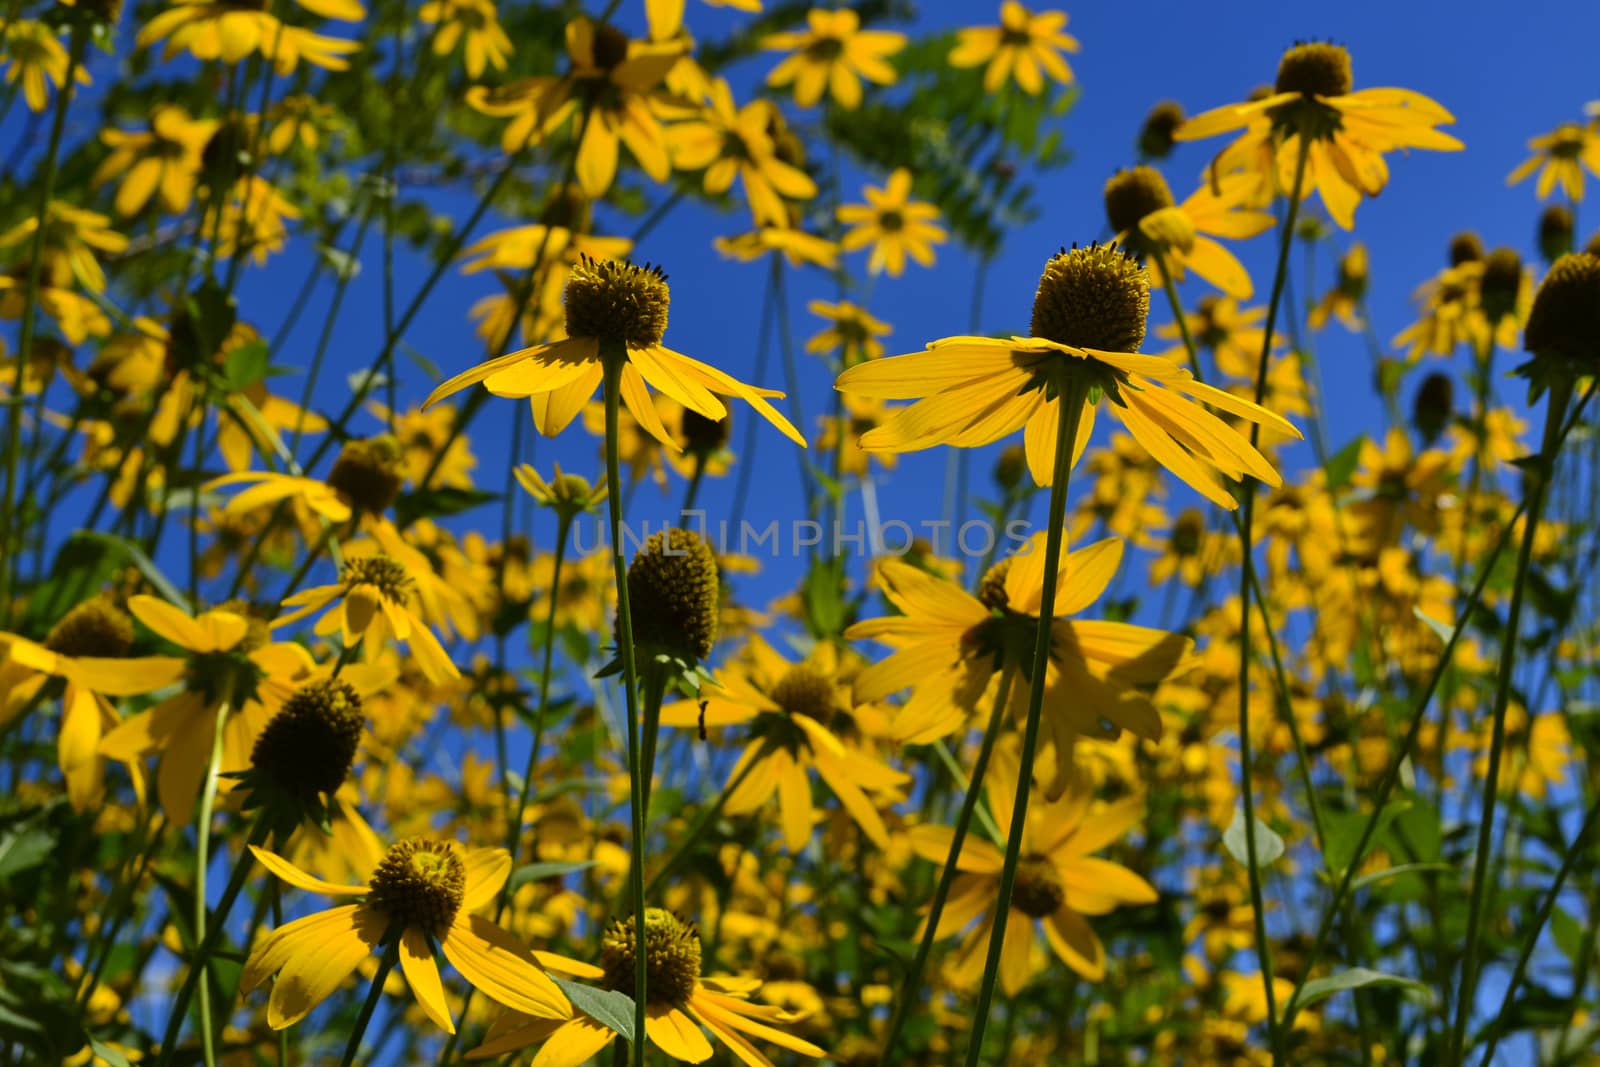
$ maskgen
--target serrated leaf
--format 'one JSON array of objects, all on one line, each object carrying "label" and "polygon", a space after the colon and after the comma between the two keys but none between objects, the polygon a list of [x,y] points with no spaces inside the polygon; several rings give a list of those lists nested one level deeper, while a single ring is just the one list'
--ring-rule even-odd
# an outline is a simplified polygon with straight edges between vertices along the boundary
[{"label": "serrated leaf", "polygon": [[633,1030],[635,1003],[632,997],[619,991],[602,990],[552,975],[553,980],[577,1009],[616,1032],[626,1040],[633,1041]]},{"label": "serrated leaf", "polygon": [[[1284,854],[1285,848],[1282,838],[1259,820],[1254,819],[1254,833],[1255,849],[1258,868],[1269,866]],[[1223,835],[1223,842],[1229,853],[1240,863],[1247,866],[1249,855],[1242,807],[1236,810],[1234,819]]]},{"label": "serrated leaf", "polygon": [[1364,968],[1357,967],[1306,982],[1302,988],[1296,1004],[1302,1009],[1340,992],[1375,985],[1396,986],[1428,1003],[1433,1003],[1433,993],[1427,986],[1417,980]]}]

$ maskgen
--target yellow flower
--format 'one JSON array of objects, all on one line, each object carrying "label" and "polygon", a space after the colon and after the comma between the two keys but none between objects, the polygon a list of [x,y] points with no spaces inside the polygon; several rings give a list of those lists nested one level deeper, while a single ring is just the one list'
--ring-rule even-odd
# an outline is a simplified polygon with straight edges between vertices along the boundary
[{"label": "yellow flower", "polygon": [[[5,80],[14,84],[20,79],[25,100],[32,111],[41,112],[48,106],[48,83],[54,83],[59,89],[67,75],[70,57],[47,24],[29,19],[11,18],[5,28],[4,38],[0,38],[0,59],[6,63]],[[81,64],[75,69],[74,80],[79,84],[89,84],[91,79]]]},{"label": "yellow flower", "polygon": [[[422,478],[433,470],[428,486],[470,489],[474,486],[472,472],[478,464],[466,435],[452,433],[455,414],[444,408],[425,413],[416,407],[392,413],[381,403],[373,401],[367,405],[369,413],[387,425],[393,423],[395,437],[401,447],[400,470],[407,484],[415,488],[422,488]],[[448,441],[448,448],[435,467],[436,458]]]},{"label": "yellow flower", "polygon": [[[646,12],[653,39],[662,40],[676,36],[682,28],[685,9],[685,0],[646,0]],[[762,9],[761,0],[705,0],[711,6],[732,8],[749,13],[759,13]]]},{"label": "yellow flower", "polygon": [[240,978],[240,993],[247,994],[277,973],[268,1004],[267,1023],[277,1031],[295,1024],[335,991],[375,947],[398,941],[399,966],[427,1017],[452,1034],[454,1030],[433,946],[475,987],[503,1005],[534,1017],[555,1018],[570,1016],[570,1003],[521,941],[477,913],[493,904],[511,871],[511,857],[503,848],[464,850],[456,842],[409,838],[391,846],[372,872],[366,885],[341,885],[313,877],[272,852],[251,846],[252,853],[273,875],[297,888],[331,897],[364,897],[363,902],[336,906],[278,927],[259,942],[246,963]]},{"label": "yellow flower", "polygon": [[[110,228],[110,220],[107,216],[75,207],[65,202],[52,200],[46,213],[45,231],[39,255],[42,261],[41,284],[64,290],[75,284],[96,293],[103,292],[106,286],[106,277],[95,253],[119,253],[127,249],[128,239]],[[25,219],[0,236],[0,250],[18,246],[29,248],[40,223],[37,216]]]},{"label": "yellow flower", "polygon": [[[1198,301],[1195,312],[1185,315],[1190,334],[1198,346],[1212,352],[1219,371],[1229,377],[1247,377],[1253,382],[1256,375],[1264,333],[1265,307],[1242,309],[1234,298],[1207,295]],[[1176,322],[1156,327],[1156,337],[1179,341],[1174,347],[1160,353],[1161,357],[1175,361],[1187,360],[1187,349],[1181,340],[1182,334]],[[1274,347],[1282,339],[1274,337]]]},{"label": "yellow flower", "polygon": [[805,350],[818,354],[839,352],[842,366],[847,367],[868,360],[882,358],[886,352],[880,338],[892,333],[892,327],[873,316],[865,309],[847,301],[831,304],[821,300],[813,300],[807,306],[809,311],[831,323],[828,327],[808,340]]},{"label": "yellow flower", "polygon": [[[283,22],[258,5],[240,0],[172,0],[172,4],[145,24],[136,38],[136,46],[142,49],[165,39],[163,59],[168,60],[184,49],[198,59],[235,64],[255,53],[272,62],[280,76],[293,73],[302,57],[307,63],[330,70],[348,69],[346,56],[361,49],[357,41],[329,37]],[[360,17],[360,5],[338,6],[342,17]]]},{"label": "yellow flower", "polygon": [[[980,448],[1024,427],[1027,461],[1037,484],[1048,485],[1053,473],[1060,387],[1069,375],[1085,375],[1099,388],[1101,398],[1140,444],[1164,467],[1212,501],[1230,509],[1237,504],[1213,472],[1237,479],[1250,475],[1276,487],[1282,478],[1248,441],[1196,400],[1240,418],[1298,436],[1292,424],[1266,409],[1200,382],[1164,358],[1134,354],[1143,338],[1149,287],[1143,268],[1112,245],[1060,253],[1048,263],[1035,300],[1032,336],[1006,339],[962,336],[931,342],[925,352],[872,361],[844,371],[835,383],[840,391],[869,397],[918,400],[860,441],[864,450],[915,451],[941,444]],[[1085,403],[1072,458],[1079,459],[1092,431],[1096,404]]]},{"label": "yellow flower", "polygon": [[[893,558],[878,564],[879,589],[900,614],[855,623],[844,633],[849,640],[876,640],[896,650],[884,660],[859,672],[854,681],[854,699],[863,703],[881,700],[908,688],[913,693],[892,721],[892,736],[905,743],[929,743],[956,731],[994,688],[998,673],[1009,666],[1031,679],[1031,651],[1041,606],[1044,554],[1042,532],[1022,550],[991,568],[981,582],[979,597]],[[1161,736],[1162,724],[1156,709],[1136,687],[1155,684],[1174,671],[1192,647],[1187,639],[1162,631],[1110,621],[1061,620],[1052,623],[1051,656],[1046,671],[1043,725],[1057,752],[1057,775],[1049,790],[1055,796],[1067,785],[1071,752],[1078,736],[1113,738],[1123,729],[1153,741]],[[1058,574],[1057,614],[1064,617],[1082,612],[1102,596],[1116,572],[1124,545],[1112,537],[1064,554]],[[1029,686],[1014,684],[1007,708],[1024,718]]]},{"label": "yellow flower", "polygon": [[882,848],[888,847],[888,832],[871,794],[894,797],[911,780],[865,751],[848,745],[837,736],[841,721],[848,721],[853,709],[847,683],[841,681],[837,654],[832,645],[822,644],[805,663],[790,663],[759,637],[751,638],[742,662],[718,672],[719,690],[705,689],[698,701],[680,702],[661,709],[660,724],[690,730],[749,724],[749,740],[728,778],[730,789],[724,810],[731,816],[755,812],[777,795],[785,847],[798,853],[811,840],[815,817],[810,780],[814,770],[869,839]]},{"label": "yellow flower", "polygon": [[731,237],[714,238],[713,245],[724,256],[743,262],[750,262],[769,254],[781,254],[790,265],[796,267],[810,265],[832,270],[837,263],[838,247],[834,242],[792,226],[764,226],[756,230]]},{"label": "yellow flower", "polygon": [[619,161],[619,144],[625,144],[642,169],[655,182],[665,182],[672,171],[665,136],[654,109],[662,105],[655,92],[685,50],[680,42],[659,43],[631,40],[614,27],[579,17],[567,24],[565,34],[571,68],[565,76],[529,78],[495,90],[475,86],[466,96],[469,104],[483,113],[512,119],[502,134],[502,149],[515,153],[574,118],[585,101],[589,110],[576,156],[575,173],[580,187],[589,198],[601,198],[612,185]]},{"label": "yellow flower", "polygon": [[[40,644],[16,634],[0,633],[0,645],[5,657],[0,663],[0,721],[7,721],[35,696],[50,677],[64,680],[57,757],[73,808],[82,813],[98,805],[103,794],[104,757],[99,751],[101,737],[122,721],[106,697],[144,695],[174,683],[184,675],[184,661],[171,656],[128,657],[134,634],[130,619],[108,599],[96,597],[68,611]],[[143,780],[136,766],[130,766],[137,790],[143,797]]]},{"label": "yellow flower", "polygon": [[1358,332],[1362,329],[1361,306],[1369,281],[1368,253],[1364,243],[1356,240],[1339,260],[1337,282],[1309,314],[1308,323],[1313,330],[1323,330],[1329,317],[1334,315],[1349,331]]},{"label": "yellow flower", "polygon": [[370,663],[380,655],[390,636],[407,643],[425,676],[437,683],[461,676],[426,622],[411,604],[419,598],[417,581],[402,563],[383,554],[347,558],[338,583],[304,590],[283,600],[284,607],[294,609],[273,622],[273,629],[283,627],[338,603],[338,609],[322,615],[313,631],[323,637],[338,631],[346,649],[364,646],[364,659]]},{"label": "yellow flower", "polygon": [[957,30],[957,43],[947,59],[953,67],[968,68],[988,64],[983,80],[985,91],[998,92],[1010,76],[1031,96],[1043,91],[1045,75],[1064,86],[1073,82],[1073,73],[1060,52],[1077,53],[1081,47],[1076,39],[1063,31],[1068,19],[1064,12],[1054,10],[1035,13],[1015,0],[1004,0],[1000,8],[1001,26]]},{"label": "yellow flower", "polygon": [[1558,184],[1568,199],[1574,203],[1582,201],[1584,189],[1584,169],[1600,178],[1600,131],[1592,125],[1564,123],[1551,133],[1529,139],[1528,146],[1535,154],[1515,169],[1507,178],[1507,185],[1517,184],[1537,171],[1536,195],[1542,200],[1547,198]]},{"label": "yellow flower", "polygon": [[203,166],[202,153],[219,124],[214,120],[194,120],[180,106],[162,105],[152,113],[148,131],[127,132],[113,129],[102,130],[100,139],[113,149],[93,175],[94,184],[102,184],[121,174],[122,178],[114,202],[117,213],[124,216],[138,215],[152,196],[159,193],[161,206],[168,214],[179,214],[188,209]]},{"label": "yellow flower", "polygon": [[440,384],[425,401],[423,409],[479,381],[495,396],[530,397],[536,426],[547,436],[557,436],[581,410],[603,381],[602,345],[621,341],[628,357],[621,371],[621,401],[646,430],[670,449],[679,447],[662,424],[648,388],[652,387],[708,419],[720,421],[728,412],[719,397],[735,396],[747,402],[790,439],[804,446],[804,438],[767,400],[783,393],[749,386],[704,363],[667,348],[660,343],[666,326],[668,294],[664,273],[613,260],[584,260],[574,267],[567,288],[567,339],[522,349],[480,364]]},{"label": "yellow flower", "polygon": [[161,753],[156,785],[162,807],[170,823],[184,827],[190,820],[208,763],[218,716],[225,714],[221,771],[247,768],[254,741],[275,710],[288,698],[297,682],[312,673],[310,654],[296,644],[268,644],[264,625],[232,610],[214,609],[194,616],[154,596],[138,595],[128,600],[128,611],[154,633],[182,649],[183,690],[114,727],[100,742],[99,754],[130,763],[152,753]]},{"label": "yellow flower", "polygon": [[871,246],[868,268],[870,273],[877,274],[886,270],[894,278],[903,273],[907,255],[923,266],[931,266],[934,261],[933,245],[947,241],[946,232],[935,223],[940,214],[934,205],[910,199],[912,178],[909,169],[899,168],[891,174],[884,188],[863,187],[868,204],[848,204],[839,206],[836,213],[840,222],[850,227],[840,240],[844,251],[855,251]]},{"label": "yellow flower", "polygon": [[[1120,839],[1143,815],[1143,801],[1135,797],[1097,808],[1085,791],[1073,791],[1054,801],[1030,804],[1022,834],[1022,847],[1000,961],[999,982],[1008,997],[1017,995],[1043,968],[1036,940],[1040,932],[1051,951],[1074,972],[1093,982],[1105,976],[1105,950],[1085,915],[1106,915],[1122,906],[1149,904],[1159,899],[1155,887],[1130,869],[1093,855]],[[970,834],[956,862],[958,872],[934,936],[950,937],[981,917],[965,940],[952,967],[952,977],[960,987],[975,986],[983,970],[1003,863],[1002,850]],[[984,790],[1000,834],[1009,834],[1017,771],[1017,753],[1009,746],[997,749]],[[917,854],[939,864],[947,860],[954,830],[925,824],[911,830],[911,844]]]},{"label": "yellow flower", "polygon": [[1162,264],[1171,270],[1175,281],[1181,281],[1187,268],[1232,297],[1247,299],[1254,293],[1250,276],[1234,255],[1211,236],[1244,240],[1272,227],[1274,218],[1266,212],[1243,209],[1239,203],[1219,197],[1203,184],[1181,204],[1175,204],[1164,177],[1152,167],[1141,165],[1114,174],[1105,187],[1105,203],[1110,226],[1118,232],[1114,240],[1133,254],[1147,257],[1152,285],[1163,285]]},{"label": "yellow flower", "polygon": [[499,22],[494,0],[427,0],[418,10],[417,16],[422,22],[440,24],[433,38],[433,52],[437,55],[447,55],[464,39],[464,63],[468,75],[474,79],[481,77],[487,65],[503,71],[514,46]]},{"label": "yellow flower", "polygon": [[[762,988],[755,978],[701,977],[701,942],[693,924],[665,909],[651,908],[645,912],[647,991],[645,1039],[669,1057],[680,1062],[703,1063],[715,1054],[702,1026],[751,1067],[770,1067],[770,1061],[749,1041],[752,1036],[805,1056],[825,1058],[827,1054],[817,1046],[774,1027],[798,1018],[775,1006],[751,1003],[748,998]],[[511,1012],[493,1023],[483,1045],[467,1054],[471,1060],[504,1056],[543,1041],[543,1046],[532,1061],[533,1067],[580,1067],[612,1043],[618,1034],[605,1024],[581,1012],[569,1013],[565,1020],[542,1020]],[[628,992],[634,988],[636,942],[634,920],[632,916],[609,924],[602,939],[602,968],[547,955],[543,958],[548,966],[584,977],[602,978],[607,989]]]},{"label": "yellow flower", "polygon": [[1187,120],[1173,135],[1179,141],[1198,140],[1241,128],[1245,132],[1215,158],[1210,168],[1214,179],[1237,172],[1252,175],[1273,193],[1286,195],[1291,189],[1303,139],[1308,145],[1301,198],[1316,190],[1331,218],[1346,230],[1352,228],[1354,211],[1362,196],[1376,196],[1389,181],[1384,154],[1402,148],[1460,151],[1462,143],[1434,127],[1454,122],[1453,116],[1429,97],[1402,88],[1373,88],[1353,91],[1350,57],[1344,48],[1330,44],[1308,43],[1290,47],[1281,60],[1273,92],[1257,100],[1215,108]]},{"label": "yellow flower", "polygon": [[208,208],[203,223],[203,232],[218,234],[218,255],[229,257],[248,252],[257,265],[265,263],[269,255],[282,250],[289,236],[288,221],[301,218],[300,212],[267,180],[258,174],[239,179],[219,201]]},{"label": "yellow flower", "polygon": [[769,129],[777,114],[771,102],[757,99],[736,110],[727,81],[719,78],[711,84],[707,107],[699,117],[668,126],[666,136],[674,167],[683,170],[704,170],[703,191],[714,196],[727,192],[736,176],[740,178],[756,225],[779,225],[787,221],[790,211],[782,198],[807,201],[817,194],[817,186],[805,172],[779,158]]},{"label": "yellow flower", "polygon": [[858,107],[862,98],[861,79],[885,86],[893,84],[897,74],[886,58],[901,51],[908,41],[904,34],[892,31],[861,30],[859,14],[851,8],[832,10],[816,7],[807,11],[808,31],[770,34],[760,43],[763,50],[794,51],[769,73],[766,84],[777,89],[793,83],[796,103],[803,108],[818,104],[826,88],[835,103],[848,110]]}]

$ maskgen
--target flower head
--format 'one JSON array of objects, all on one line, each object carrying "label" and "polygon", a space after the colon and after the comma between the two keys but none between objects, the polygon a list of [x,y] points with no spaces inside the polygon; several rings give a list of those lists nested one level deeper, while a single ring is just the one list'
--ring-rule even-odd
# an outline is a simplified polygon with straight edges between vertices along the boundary
[{"label": "flower head", "polygon": [[666,276],[659,268],[612,260],[584,259],[573,267],[566,288],[567,338],[509,353],[473,367],[441,384],[426,400],[423,409],[480,381],[494,396],[529,397],[536,425],[546,436],[556,436],[576,417],[604,379],[605,359],[619,351],[625,356],[620,379],[621,401],[650,435],[675,452],[680,447],[664,427],[648,388],[652,387],[707,418],[721,420],[728,412],[720,397],[734,396],[746,401],[782,432],[803,447],[805,439],[767,400],[784,394],[747,385],[706,364],[662,346],[670,299]]},{"label": "flower head", "polygon": [[1215,476],[1253,476],[1276,486],[1282,479],[1261,454],[1232,427],[1202,407],[1200,401],[1233,416],[1299,435],[1286,420],[1259,406],[1199,382],[1166,359],[1133,354],[1143,339],[1148,303],[1148,279],[1141,265],[1111,245],[1063,250],[1046,264],[1034,302],[1031,337],[953,337],[930,343],[927,352],[874,361],[845,370],[835,384],[841,391],[873,398],[919,400],[861,438],[862,449],[904,452],[945,444],[978,448],[1024,427],[1029,465],[1038,484],[1048,485],[1053,475],[1058,402],[1069,376],[1082,376],[1090,388],[1073,451],[1075,460],[1087,445],[1097,405],[1104,402],[1155,459],[1210,500],[1232,508],[1234,501]]},{"label": "flower head", "polygon": [[826,88],[835,104],[846,109],[856,109],[862,100],[862,80],[885,86],[893,84],[897,74],[886,58],[904,49],[908,39],[902,34],[890,31],[860,29],[860,16],[853,8],[829,9],[813,6],[807,13],[807,31],[770,34],[762,42],[763,49],[793,52],[768,74],[767,85],[777,88],[793,84],[796,104],[805,108],[819,103]]},{"label": "flower head", "polygon": [[1080,47],[1078,40],[1063,31],[1068,19],[1064,12],[1052,10],[1035,13],[1016,0],[1004,0],[1000,8],[1001,26],[966,28],[957,31],[957,44],[948,57],[950,64],[958,69],[987,65],[984,76],[984,90],[991,93],[999,91],[1010,77],[1028,94],[1037,95],[1043,91],[1046,77],[1064,86],[1073,82],[1073,73],[1061,53],[1077,53]]}]

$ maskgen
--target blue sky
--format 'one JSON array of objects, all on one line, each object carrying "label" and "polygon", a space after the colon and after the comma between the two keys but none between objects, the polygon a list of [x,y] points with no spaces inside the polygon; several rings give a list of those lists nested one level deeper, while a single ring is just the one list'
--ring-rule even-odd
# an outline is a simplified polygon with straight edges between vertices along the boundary
[{"label": "blue sky", "polygon": [[[1489,246],[1508,243],[1531,257],[1538,210],[1531,182],[1507,189],[1504,176],[1525,156],[1526,138],[1581,116],[1583,104],[1600,95],[1589,52],[1600,23],[1600,7],[1585,4],[1523,3],[1513,19],[1501,4],[1392,4],[1289,5],[1255,2],[1220,5],[1161,2],[1141,5],[1135,19],[1124,5],[1097,3],[1067,9],[1083,51],[1072,59],[1082,96],[1062,125],[1075,160],[1041,181],[1038,221],[1011,235],[989,273],[982,332],[1023,332],[1040,266],[1055,247],[1104,235],[1101,187],[1111,172],[1133,162],[1133,137],[1151,103],[1171,96],[1192,112],[1241,99],[1256,85],[1272,81],[1280,51],[1298,39],[1331,39],[1351,49],[1357,86],[1400,85],[1431,95],[1455,114],[1465,152],[1394,156],[1389,189],[1358,209],[1355,234],[1337,234],[1340,248],[1354,236],[1368,243],[1372,258],[1371,304],[1378,336],[1387,340],[1411,320],[1410,292],[1440,267],[1451,234],[1476,228]],[[689,204],[676,210],[639,248],[636,257],[666,264],[675,298],[666,343],[748,379],[752,374],[766,267],[725,261],[711,246],[711,237],[747,229],[746,217]],[[895,326],[890,351],[913,351],[931,339],[967,331],[975,261],[965,250],[946,244],[933,270],[913,268],[899,279],[879,278],[863,298],[874,313]],[[1336,326],[1319,339],[1333,447],[1378,424],[1366,346]],[[464,312],[493,282],[451,271],[407,336],[406,341],[450,373],[483,358]],[[380,346],[380,292],[374,240],[334,333],[333,356],[348,371],[364,366]],[[917,523],[940,517],[946,456],[939,450],[910,457],[878,488],[883,517]],[[788,518],[801,508],[790,444],[763,428],[756,463],[751,518]],[[484,487],[497,489],[516,404],[497,400],[472,428]],[[559,442],[538,441],[535,464],[597,470],[596,442],[575,425]],[[246,279],[245,300],[279,301],[304,272],[304,256],[293,254]],[[835,296],[830,278],[805,274],[790,281],[790,316],[798,343],[819,325],[803,308],[807,298]],[[943,29],[994,21],[996,4],[928,3],[917,25]],[[1181,146],[1163,168],[1180,199],[1192,187],[1219,141]],[[802,355],[801,408],[811,420],[831,403],[831,381],[820,364]],[[1260,302],[1270,282],[1275,236],[1268,234],[1235,247],[1255,278]],[[293,336],[280,339],[275,363],[304,364],[321,322],[316,302]],[[644,487],[636,497],[634,518],[667,517],[679,498]],[[741,100],[776,60],[759,54],[729,72]],[[740,15],[691,3],[689,24],[707,38]],[[422,280],[427,265],[403,253],[397,263],[401,304]],[[732,479],[707,485],[700,498],[714,519],[728,508]],[[797,573],[779,565],[752,588],[762,595],[779,593]],[[981,495],[993,457],[988,452],[972,457],[974,487]],[[883,175],[847,172],[847,200]],[[1334,277],[1331,252],[1319,262],[1313,288],[1324,290]],[[429,386],[408,366],[403,396],[420,397]],[[1283,456],[1291,470],[1312,462],[1309,446],[1299,446]],[[624,27],[640,22],[642,5],[627,2],[620,13]],[[1199,502],[1186,488],[1173,486],[1174,509]],[[760,384],[782,386],[777,354]],[[1159,292],[1153,301],[1152,326],[1169,318]],[[1209,289],[1191,281],[1183,294],[1189,303]],[[332,387],[320,399],[332,407],[344,397]],[[1305,300],[1306,279],[1295,277],[1296,297]],[[611,218],[616,230],[627,233],[629,220]],[[1503,396],[1516,397],[1516,387],[1501,381]]]}]

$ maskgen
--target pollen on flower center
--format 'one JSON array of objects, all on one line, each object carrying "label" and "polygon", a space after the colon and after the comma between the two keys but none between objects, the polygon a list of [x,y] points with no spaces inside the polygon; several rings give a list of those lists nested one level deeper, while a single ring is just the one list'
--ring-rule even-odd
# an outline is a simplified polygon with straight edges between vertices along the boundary
[{"label": "pollen on flower center", "polygon": [[1041,276],[1032,311],[1031,335],[1069,346],[1130,353],[1137,351],[1143,340],[1149,307],[1149,281],[1145,268],[1116,245],[1098,245],[1062,251],[1048,261]]},{"label": "pollen on flower center", "polygon": [[1341,46],[1320,42],[1308,42],[1294,45],[1281,58],[1274,90],[1279,93],[1294,92],[1327,98],[1349,94],[1354,83],[1349,52]]},{"label": "pollen on flower center", "polygon": [[126,655],[133,642],[134,632],[131,619],[107,597],[97,596],[73,608],[51,629],[44,642],[48,649],[59,654],[74,657],[122,658]]},{"label": "pollen on flower center", "polygon": [[378,554],[348,559],[340,578],[347,591],[359,586],[369,586],[377,589],[381,596],[392,603],[401,604],[406,603],[414,586],[413,580],[400,563],[387,555]]},{"label": "pollen on flower center", "polygon": [[1600,256],[1587,253],[1576,253],[1563,256],[1553,264],[1536,294],[1524,332],[1524,347],[1537,355],[1560,356],[1592,366],[1600,361]]},{"label": "pollen on flower center", "polygon": [[1006,611],[1009,604],[1005,582],[1013,560],[1011,556],[994,563],[982,576],[978,591],[978,600],[992,610]]},{"label": "pollen on flower center", "polygon": [[1104,190],[1105,205],[1109,222],[1113,230],[1120,232],[1133,230],[1143,218],[1155,212],[1173,206],[1174,201],[1168,184],[1160,172],[1149,166],[1140,165],[1118,172],[1109,179]]},{"label": "pollen on flower center", "polygon": [[[701,943],[693,923],[665,909],[649,908],[645,913],[646,977],[648,1003],[683,1004],[694,993],[700,976]],[[636,937],[634,916],[610,922],[602,939],[601,960],[604,971],[603,988],[632,994],[636,981]]]},{"label": "pollen on flower center", "polygon": [[821,673],[806,665],[798,665],[789,669],[772,688],[769,695],[786,713],[805,715],[824,724],[828,722],[834,710],[834,687],[832,682]]},{"label": "pollen on flower center", "polygon": [[436,934],[447,928],[456,916],[464,897],[466,872],[459,848],[454,841],[439,841],[422,838],[410,838],[391,846],[375,870],[369,882],[369,903],[387,913],[393,921],[404,927],[422,929]]},{"label": "pollen on flower center", "polygon": [[719,584],[715,560],[708,545],[693,531],[671,528],[648,537],[628,568],[627,583],[636,646],[700,661],[709,657],[718,631]]},{"label": "pollen on flower center", "polygon": [[648,264],[641,266],[618,260],[596,260],[585,256],[573,266],[565,290],[566,325],[569,338],[593,337],[605,341],[621,341],[635,347],[650,347],[660,343],[667,325],[670,295],[665,272]]},{"label": "pollen on flower center", "polygon": [[1058,912],[1065,901],[1065,892],[1055,865],[1045,856],[1036,854],[1022,857],[1017,867],[1011,906],[1033,918],[1044,918]]},{"label": "pollen on flower center", "polygon": [[348,775],[359,744],[363,723],[360,697],[351,685],[333,678],[311,682],[297,689],[264,728],[251,751],[252,768],[283,792],[304,799],[336,792]]}]

